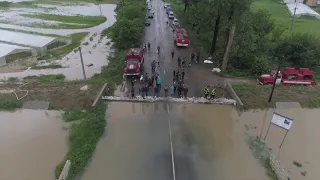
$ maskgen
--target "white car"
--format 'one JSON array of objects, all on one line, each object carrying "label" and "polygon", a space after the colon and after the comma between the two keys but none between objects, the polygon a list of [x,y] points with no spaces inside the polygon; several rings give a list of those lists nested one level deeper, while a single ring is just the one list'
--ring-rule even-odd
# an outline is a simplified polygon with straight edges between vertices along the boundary
[{"label": "white car", "polygon": [[150,6],[148,6],[148,11],[151,11],[152,9],[152,7]]},{"label": "white car", "polygon": [[170,19],[174,19],[174,14],[171,10],[171,12],[169,12],[168,17]]},{"label": "white car", "polygon": [[165,3],[164,6],[164,8],[166,8],[171,5],[167,3]]},{"label": "white car", "polygon": [[179,24],[179,22],[177,18],[174,18],[173,21],[173,25],[178,26]]},{"label": "white car", "polygon": [[155,13],[153,9],[152,8],[149,12],[149,13],[154,15]]}]

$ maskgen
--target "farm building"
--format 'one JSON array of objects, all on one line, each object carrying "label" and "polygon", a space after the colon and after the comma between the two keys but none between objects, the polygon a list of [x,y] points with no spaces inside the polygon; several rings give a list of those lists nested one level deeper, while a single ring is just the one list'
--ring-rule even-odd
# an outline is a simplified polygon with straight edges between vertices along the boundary
[{"label": "farm building", "polygon": [[43,55],[48,51],[55,48],[63,46],[67,44],[71,43],[71,41],[67,39],[57,38],[56,37],[42,36],[33,34],[29,34],[4,30],[0,30],[0,35],[1,33],[0,39],[0,43],[2,43],[19,46],[26,47],[28,47],[36,50],[39,55]]},{"label": "farm building", "polygon": [[13,61],[20,58],[30,57],[30,56],[34,55],[34,53],[32,49],[27,47],[24,47],[13,45],[4,44],[0,43],[0,66],[6,65],[7,62]]}]

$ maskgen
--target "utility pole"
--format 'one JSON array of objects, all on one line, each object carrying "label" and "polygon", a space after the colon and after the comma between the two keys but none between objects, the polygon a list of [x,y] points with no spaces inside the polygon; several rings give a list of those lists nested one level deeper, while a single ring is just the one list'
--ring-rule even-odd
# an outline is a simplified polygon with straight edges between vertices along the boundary
[{"label": "utility pole", "polygon": [[273,84],[272,90],[269,96],[269,98],[268,102],[270,103],[272,99],[273,94],[275,87],[276,83],[279,73],[282,61],[284,57],[281,57],[281,59],[279,61],[278,69],[277,70]]},{"label": "utility pole", "polygon": [[81,49],[81,47],[79,47],[80,58],[81,60],[82,68],[84,79],[85,81],[86,79],[86,75],[84,66],[82,54]]},{"label": "utility pole", "polygon": [[297,6],[297,0],[295,0],[295,4],[294,13],[292,19],[290,31],[290,39],[292,37],[293,29],[293,27],[295,19],[296,12]]}]

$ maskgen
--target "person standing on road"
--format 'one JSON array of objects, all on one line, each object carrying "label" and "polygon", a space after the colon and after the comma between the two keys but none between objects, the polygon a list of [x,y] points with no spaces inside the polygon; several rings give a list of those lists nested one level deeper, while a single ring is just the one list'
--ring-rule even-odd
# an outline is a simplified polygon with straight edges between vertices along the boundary
[{"label": "person standing on road", "polygon": [[165,97],[167,97],[168,91],[168,87],[169,89],[168,85],[165,85],[164,89]]},{"label": "person standing on road", "polygon": [[182,93],[182,89],[181,85],[183,84],[179,84],[178,89],[178,97],[180,98]]},{"label": "person standing on road", "polygon": [[173,97],[174,97],[175,92],[174,91],[174,86],[172,84],[170,87],[170,96]]},{"label": "person standing on road", "polygon": [[185,72],[182,68],[181,76],[181,80],[184,81]]},{"label": "person standing on road", "polygon": [[174,87],[174,96],[176,93],[178,85],[176,81],[175,80],[173,85]]},{"label": "person standing on road", "polygon": [[161,85],[162,81],[160,76],[158,74],[156,81],[156,83],[159,89],[161,89]]},{"label": "person standing on road", "polygon": [[159,91],[159,90],[158,86],[154,86],[154,97],[158,97]]},{"label": "person standing on road", "polygon": [[175,80],[176,72],[177,71],[173,70],[173,82]]},{"label": "person standing on road", "polygon": [[180,74],[178,69],[176,70],[175,81],[178,81],[179,79]]},{"label": "person standing on road", "polygon": [[132,87],[134,87],[135,81],[134,77],[132,77],[131,84]]},{"label": "person standing on road", "polygon": [[179,55],[177,60],[178,64],[179,69],[181,66],[181,57]]},{"label": "person standing on road", "polygon": [[171,52],[172,58],[173,60],[175,53],[175,51],[173,50]]},{"label": "person standing on road", "polygon": [[160,46],[159,45],[157,46],[158,54],[160,54]]},{"label": "person standing on road", "polygon": [[207,100],[207,98],[210,92],[209,86],[206,86],[204,89],[204,96]]},{"label": "person standing on road", "polygon": [[188,89],[187,85],[184,85],[184,97],[187,98]]},{"label": "person standing on road", "polygon": [[149,86],[145,86],[145,90],[144,88],[145,92],[145,95],[147,98],[149,90]]},{"label": "person standing on road", "polygon": [[191,61],[193,62],[195,55],[192,51],[191,56]]},{"label": "person standing on road", "polygon": [[132,100],[135,96],[134,87],[132,87],[131,90],[131,94]]},{"label": "person standing on road", "polygon": [[216,94],[216,90],[214,86],[211,92],[211,95],[210,100],[214,99]]},{"label": "person standing on road", "polygon": [[149,41],[148,44],[148,48],[150,51],[151,46]]}]

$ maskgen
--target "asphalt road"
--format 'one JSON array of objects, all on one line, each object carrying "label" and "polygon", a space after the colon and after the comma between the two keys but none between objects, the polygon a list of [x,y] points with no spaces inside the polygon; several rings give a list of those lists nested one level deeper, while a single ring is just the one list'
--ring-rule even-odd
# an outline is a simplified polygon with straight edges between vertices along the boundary
[{"label": "asphalt road", "polygon": [[[173,70],[178,68],[177,57],[180,56],[181,58],[186,57],[189,61],[192,52],[197,52],[195,47],[192,43],[188,48],[180,47],[176,47],[173,42],[174,39],[173,30],[166,22],[169,20],[164,7],[164,2],[161,0],[152,0],[151,3],[155,13],[154,17],[151,22],[151,26],[146,26],[145,31],[144,43],[150,42],[151,46],[151,50],[145,53],[145,60],[144,67],[145,73],[152,74],[151,66],[151,62],[155,60],[160,62],[160,67],[157,67],[156,72],[158,74],[161,76],[163,85],[169,85],[173,84]],[[201,63],[199,64],[192,64],[192,68],[185,68],[185,84],[188,86],[189,90],[188,96],[194,96],[198,97],[203,96],[203,88],[207,85],[219,85],[223,84],[221,78],[212,74],[210,69],[213,67],[208,67],[209,65]],[[131,85],[128,80],[121,89],[123,95],[130,96],[129,90],[131,89]],[[225,92],[224,89],[218,89],[217,93],[217,97],[225,96]],[[158,44],[161,47],[160,54],[157,54],[157,48]],[[175,56],[172,60],[171,56],[171,52],[173,49],[175,52]],[[200,61],[208,58],[201,54]],[[138,83],[136,83],[136,88],[142,86]],[[164,93],[162,89],[160,96],[164,96]]]},{"label": "asphalt road", "polygon": [[236,112],[232,106],[189,104],[145,103],[110,102],[108,109],[108,121],[104,137],[101,138],[98,144],[92,160],[81,180],[185,180],[267,180],[264,174],[264,170],[253,157],[243,138],[243,131],[239,131],[235,128],[236,120]]}]

